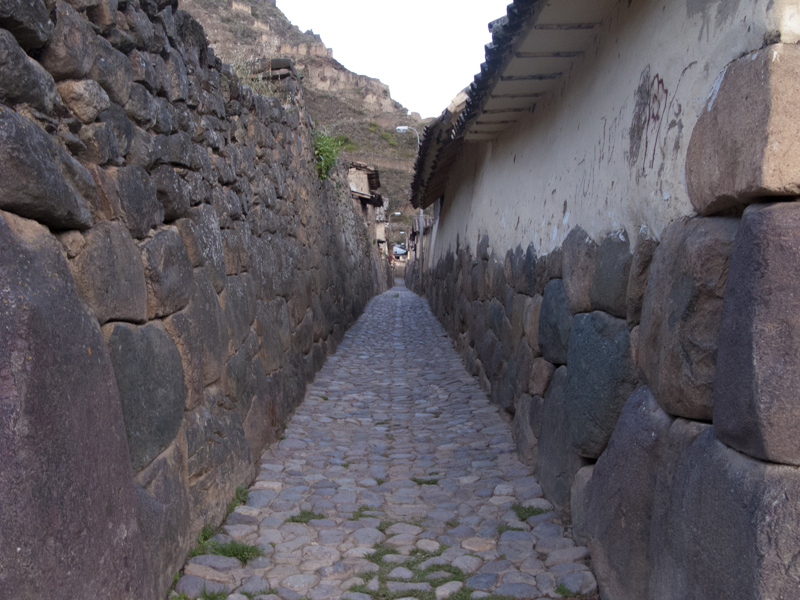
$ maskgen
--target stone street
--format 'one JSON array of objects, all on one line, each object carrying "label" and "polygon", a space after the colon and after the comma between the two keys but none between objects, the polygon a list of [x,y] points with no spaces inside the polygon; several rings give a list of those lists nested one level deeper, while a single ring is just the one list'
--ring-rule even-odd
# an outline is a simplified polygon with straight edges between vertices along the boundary
[{"label": "stone street", "polygon": [[260,472],[245,505],[235,508],[213,540],[223,543],[234,540],[261,547],[265,554],[242,565],[236,558],[203,554],[190,559],[175,590],[192,598],[214,592],[229,600],[294,598],[366,600],[392,598],[558,598],[557,590],[593,595],[597,583],[586,564],[588,549],[576,546],[543,495],[530,467],[518,460],[509,425],[464,368],[448,337],[423,300],[403,287],[396,287],[374,299],[317,376],[286,429],[284,438],[263,453]]}]

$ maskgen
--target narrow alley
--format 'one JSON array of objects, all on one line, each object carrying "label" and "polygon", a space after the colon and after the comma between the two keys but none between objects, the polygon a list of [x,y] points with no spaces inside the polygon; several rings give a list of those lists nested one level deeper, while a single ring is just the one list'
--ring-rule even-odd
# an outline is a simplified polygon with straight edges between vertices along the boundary
[{"label": "narrow alley", "polygon": [[594,594],[597,584],[587,565],[587,548],[576,546],[545,499],[531,469],[518,460],[509,426],[463,366],[446,333],[430,311],[426,301],[400,286],[374,298],[308,389],[305,399],[287,425],[284,438],[263,452],[260,471],[244,505],[237,507],[212,541],[222,544],[236,541],[257,546],[265,553],[243,564],[234,558],[204,554],[190,558],[175,589],[189,597],[284,600],[306,597],[315,600],[401,598],[560,598],[556,590]]}]

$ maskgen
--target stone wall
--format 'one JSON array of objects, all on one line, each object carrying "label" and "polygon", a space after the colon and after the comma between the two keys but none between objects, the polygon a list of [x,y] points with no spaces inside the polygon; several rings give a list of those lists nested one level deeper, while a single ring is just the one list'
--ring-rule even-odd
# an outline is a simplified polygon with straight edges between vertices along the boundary
[{"label": "stone wall", "polygon": [[800,180],[800,160],[793,156],[800,105],[793,90],[800,78],[800,49],[780,43],[745,56],[729,65],[692,131],[686,167],[689,195],[697,214],[670,221],[658,238],[645,227],[635,233],[635,244],[623,229],[594,239],[580,227],[572,228],[561,245],[542,255],[533,244],[497,255],[487,234],[474,245],[444,252],[431,270],[407,274],[406,281],[425,292],[431,306],[487,394],[512,418],[520,456],[533,465],[544,492],[565,522],[571,522],[574,539],[589,546],[603,600],[771,598],[800,598],[800,462],[796,413],[800,349],[798,320],[800,204],[793,195]]},{"label": "stone wall", "polygon": [[354,208],[343,171],[322,184],[316,176],[310,124],[300,89],[284,102],[252,94],[207,47],[202,27],[174,3],[151,0],[36,0],[0,5],[0,401],[0,587],[4,598],[162,599],[204,524],[219,525],[236,488],[254,478],[262,448],[277,437],[310,381],[378,288],[372,248],[361,216]]}]

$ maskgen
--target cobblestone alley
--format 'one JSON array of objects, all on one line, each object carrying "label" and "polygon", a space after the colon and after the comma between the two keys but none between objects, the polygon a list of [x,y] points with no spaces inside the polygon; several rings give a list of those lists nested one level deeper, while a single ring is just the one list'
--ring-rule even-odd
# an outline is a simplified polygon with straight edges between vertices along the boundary
[{"label": "cobblestone alley", "polygon": [[586,565],[587,549],[574,544],[543,496],[531,469],[518,460],[509,426],[463,366],[450,341],[424,300],[400,286],[374,298],[309,388],[304,401],[289,422],[283,439],[263,452],[260,474],[252,487],[246,504],[236,508],[213,540],[222,544],[237,541],[260,546],[265,556],[250,559],[245,566],[235,558],[205,554],[190,559],[175,589],[193,599],[201,595],[231,600],[295,598],[368,600],[383,598],[554,598],[561,597],[555,590],[594,594],[597,583]]}]

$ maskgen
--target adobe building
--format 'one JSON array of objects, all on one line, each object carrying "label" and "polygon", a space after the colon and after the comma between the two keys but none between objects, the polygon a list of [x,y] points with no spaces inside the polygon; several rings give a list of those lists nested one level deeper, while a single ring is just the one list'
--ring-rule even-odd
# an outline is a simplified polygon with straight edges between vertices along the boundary
[{"label": "adobe building", "polygon": [[544,492],[581,543],[589,546],[603,599],[622,600],[800,598],[800,262],[800,46],[800,3],[783,0],[674,2],[595,0],[514,0],[506,16],[490,24],[493,39],[463,109],[447,110],[427,128],[416,165],[412,203],[417,209],[434,205],[435,220],[421,278],[430,304],[488,394],[512,417],[521,456],[535,466]]}]

